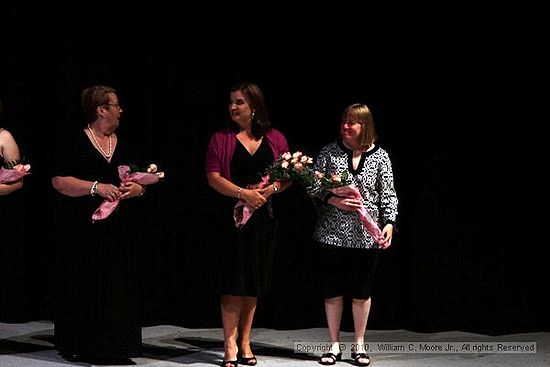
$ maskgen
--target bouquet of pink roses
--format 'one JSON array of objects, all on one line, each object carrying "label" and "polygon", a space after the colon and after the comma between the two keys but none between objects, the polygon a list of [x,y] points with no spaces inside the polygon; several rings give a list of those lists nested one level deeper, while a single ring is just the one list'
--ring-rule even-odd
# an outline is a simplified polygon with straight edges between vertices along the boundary
[{"label": "bouquet of pink roses", "polygon": [[[272,165],[267,168],[262,180],[258,185],[259,188],[262,188],[280,180],[292,179],[302,184],[307,186],[311,185],[314,179],[313,172],[310,166],[313,162],[313,158],[306,155],[299,151],[293,153],[287,152],[283,153]],[[236,228],[241,228],[248,220],[252,215],[255,209],[246,204],[245,200],[239,200],[235,205],[233,214]]]},{"label": "bouquet of pink roses", "polygon": [[[344,171],[341,175],[334,174],[329,178],[325,177],[325,175],[319,172],[315,172],[315,177],[321,181],[321,185],[338,197],[352,198],[362,201],[363,199],[358,189],[351,181],[348,171]],[[384,241],[381,231],[377,223],[368,212],[364,205],[360,205],[362,206],[356,210],[362,223],[376,242],[380,244]]]},{"label": "bouquet of pink roses", "polygon": [[306,186],[310,186],[314,180],[314,175],[310,166],[313,162],[313,158],[306,155],[299,151],[293,153],[287,152],[283,154],[266,170],[266,174],[269,178],[268,184],[270,184],[278,180],[292,179]]},{"label": "bouquet of pink roses", "polygon": [[[134,165],[130,166],[126,165],[122,165],[118,166],[118,172],[122,183],[128,182],[132,181],[144,186],[153,184],[159,182],[159,180],[164,178],[164,172],[157,171],[158,167],[154,164],[150,164],[147,169],[141,169]],[[92,216],[92,221],[102,220],[106,218],[119,206],[120,199],[118,199],[111,201],[105,199],[95,211]]]},{"label": "bouquet of pink roses", "polygon": [[0,183],[6,184],[7,183],[12,183],[18,181],[22,178],[30,173],[30,168],[31,168],[30,164],[25,164],[18,162],[6,162],[4,166],[0,167]]}]

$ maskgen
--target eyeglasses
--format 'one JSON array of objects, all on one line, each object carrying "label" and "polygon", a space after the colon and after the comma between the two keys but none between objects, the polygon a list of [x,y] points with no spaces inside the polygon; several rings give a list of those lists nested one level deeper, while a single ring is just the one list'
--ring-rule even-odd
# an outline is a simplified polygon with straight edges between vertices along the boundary
[{"label": "eyeglasses", "polygon": [[108,104],[104,104],[106,105],[115,107],[120,110],[121,110],[121,108],[119,104],[117,103],[106,103]]}]

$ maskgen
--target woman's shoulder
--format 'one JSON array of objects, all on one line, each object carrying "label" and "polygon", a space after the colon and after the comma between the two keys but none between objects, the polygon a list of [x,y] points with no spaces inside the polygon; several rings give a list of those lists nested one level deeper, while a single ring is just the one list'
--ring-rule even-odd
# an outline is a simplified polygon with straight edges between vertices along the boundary
[{"label": "woman's shoulder", "polygon": [[384,147],[377,143],[376,143],[373,149],[373,153],[375,153],[384,157],[389,157],[389,155],[387,151]]},{"label": "woman's shoulder", "polygon": [[386,149],[382,146],[376,143],[375,147],[370,156],[377,160],[385,162],[391,162],[390,155]]},{"label": "woman's shoulder", "polygon": [[230,128],[224,128],[214,132],[210,137],[210,144],[223,144],[228,142],[228,140],[232,139],[236,139],[236,135],[234,131]]},{"label": "woman's shoulder", "polygon": [[267,131],[266,135],[269,140],[276,142],[286,142],[287,140],[285,136],[281,131],[277,129],[272,127]]},{"label": "woman's shoulder", "polygon": [[0,127],[0,137],[5,138],[11,138],[12,136],[12,135],[9,131],[5,129]]},{"label": "woman's shoulder", "polygon": [[343,152],[342,148],[341,150],[337,141],[333,141],[331,142],[326,144],[320,149],[320,153],[325,153]]},{"label": "woman's shoulder", "polygon": [[1,128],[0,129],[0,143],[1,145],[6,144],[10,142],[14,142],[14,139],[12,135],[8,130]]},{"label": "woman's shoulder", "polygon": [[284,137],[284,134],[279,130],[276,128],[272,127],[267,131],[267,135],[270,136],[275,136]]},{"label": "woman's shoulder", "polygon": [[234,131],[230,128],[224,128],[219,130],[218,130],[213,133],[212,132],[211,139],[222,139],[234,136],[236,135]]}]

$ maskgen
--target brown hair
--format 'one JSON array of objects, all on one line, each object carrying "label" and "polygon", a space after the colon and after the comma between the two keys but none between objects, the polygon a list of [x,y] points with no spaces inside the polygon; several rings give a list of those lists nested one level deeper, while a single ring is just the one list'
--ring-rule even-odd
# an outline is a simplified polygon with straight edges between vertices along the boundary
[{"label": "brown hair", "polygon": [[271,123],[269,119],[264,96],[260,88],[255,83],[249,82],[243,82],[232,87],[230,91],[234,92],[238,91],[242,92],[253,113],[253,117],[251,123],[251,132],[255,138],[259,139],[264,136],[271,127]]},{"label": "brown hair", "polygon": [[359,103],[355,103],[349,106],[343,111],[342,121],[352,120],[360,123],[362,128],[360,137],[359,141],[361,148],[366,149],[370,147],[377,139],[377,134],[375,130],[374,122],[372,114],[370,110],[367,105]]},{"label": "brown hair", "polygon": [[115,89],[111,87],[101,85],[97,85],[86,88],[81,94],[81,104],[85,117],[86,122],[89,123],[93,121],[97,118],[97,112],[96,114],[97,107],[109,104],[109,93],[116,93]]}]

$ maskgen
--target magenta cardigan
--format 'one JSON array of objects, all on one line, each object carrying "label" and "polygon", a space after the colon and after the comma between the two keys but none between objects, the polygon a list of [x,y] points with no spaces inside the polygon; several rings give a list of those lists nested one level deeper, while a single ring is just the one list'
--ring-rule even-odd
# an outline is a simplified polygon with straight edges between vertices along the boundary
[{"label": "magenta cardigan", "polygon": [[[206,155],[206,173],[219,172],[222,177],[231,180],[230,171],[230,165],[237,143],[236,133],[229,128],[226,128],[214,133],[210,139]],[[289,151],[287,140],[281,132],[271,127],[265,136],[272,150],[275,160],[278,159],[281,154]]]}]

